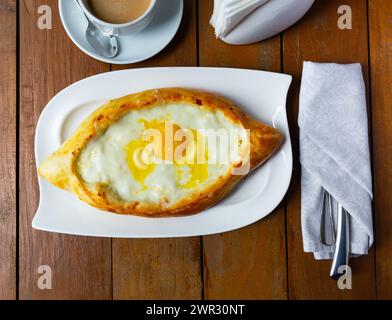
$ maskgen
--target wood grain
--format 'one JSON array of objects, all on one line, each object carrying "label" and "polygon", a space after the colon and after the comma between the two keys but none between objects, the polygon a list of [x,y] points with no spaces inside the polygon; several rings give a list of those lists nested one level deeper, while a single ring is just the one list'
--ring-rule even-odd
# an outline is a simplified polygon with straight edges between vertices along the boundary
[{"label": "wood grain", "polygon": [[[317,0],[311,11],[296,25],[283,33],[282,44],[279,36],[255,45],[235,47],[215,39],[209,23],[213,1],[185,0],[185,13],[180,30],[169,46],[154,58],[132,66],[112,66],[113,70],[132,67],[187,66],[222,66],[281,71],[294,75],[294,81],[288,101],[288,113],[294,151],[294,170],[291,186],[284,202],[268,217],[250,226],[232,232],[200,238],[152,239],[112,239],[92,238],[54,234],[37,231],[31,228],[31,221],[37,207],[39,196],[34,155],[34,137],[36,124],[43,107],[58,91],[81,78],[110,70],[110,66],[86,56],[67,37],[59,20],[57,1],[21,0],[19,4],[20,26],[20,64],[17,70],[16,17],[16,0],[0,0],[0,51],[3,60],[0,66],[0,126],[3,136],[0,163],[1,206],[0,217],[0,299],[15,299],[18,289],[20,299],[194,299],[355,299],[392,298],[392,238],[390,234],[392,203],[389,191],[392,178],[391,147],[388,142],[392,139],[391,79],[392,65],[392,2],[388,0]],[[373,149],[374,199],[376,248],[367,256],[352,260],[353,276],[353,290],[339,291],[335,282],[328,278],[330,262],[314,261],[313,255],[303,253],[300,219],[300,167],[298,161],[298,98],[303,60],[346,63],[360,62],[363,66],[366,85],[371,84],[370,115]],[[341,30],[337,28],[338,8],[342,4],[350,5],[353,11],[353,30]],[[41,30],[37,29],[38,7],[47,3],[53,11],[53,30]],[[50,265],[53,271],[53,290],[40,290],[37,286],[38,275],[37,270],[40,265]],[[19,89],[19,190],[15,187],[16,119],[17,89]],[[19,226],[16,226],[16,192],[19,192]],[[19,243],[19,256],[16,256],[16,243]],[[19,266],[19,280],[17,276],[17,258]],[[16,84],[18,71],[20,83]],[[19,240],[16,231],[19,227]],[[285,229],[287,222],[287,240]]]},{"label": "wood grain", "polygon": [[332,0],[330,1],[316,1],[314,6],[304,19],[292,28],[286,31],[283,36],[284,52],[283,58],[284,66],[284,72],[294,75],[294,84],[289,100],[291,104],[288,109],[293,145],[295,162],[291,187],[286,197],[287,201],[288,235],[289,299],[371,299],[375,297],[374,274],[374,253],[372,249],[367,256],[356,259],[352,259],[350,263],[353,271],[353,290],[339,290],[335,282],[328,277],[330,266],[330,261],[315,261],[312,255],[303,252],[300,217],[300,170],[298,148],[298,129],[297,124],[299,91],[302,66],[304,60],[323,62],[351,63],[358,62],[362,64],[366,83],[368,83],[367,16],[366,0],[348,0],[343,3],[352,7],[353,19],[353,30],[340,30],[337,26],[339,6],[343,4],[340,0]]},{"label": "wood grain", "polygon": [[371,0],[369,4],[370,57],[371,67],[371,80],[373,135],[373,162],[374,190],[375,228],[377,237],[376,242],[376,260],[377,290],[378,298],[383,299],[392,299],[392,262],[391,258],[392,248],[392,236],[391,232],[392,220],[392,199],[390,193],[390,189],[392,178],[392,145],[388,142],[392,140],[392,128],[390,124],[392,121],[392,110],[391,106],[392,96],[392,2],[387,0]]},{"label": "wood grain", "polygon": [[[37,28],[37,10],[43,1],[35,0],[25,0],[20,3],[20,156],[19,164],[20,168],[20,223],[19,228],[20,232],[19,277],[20,299],[110,299],[112,295],[111,274],[111,244],[110,239],[81,237],[55,234],[32,230],[31,221],[37,207],[39,196],[33,146],[35,129],[40,112],[46,104],[58,91],[77,80],[95,74],[109,70],[109,65],[97,62],[84,54],[74,45],[66,35],[59,19],[57,6],[59,1],[53,0],[45,2],[52,8],[53,18],[53,30],[41,30]],[[49,265],[52,269],[53,278],[51,290],[40,290],[37,285],[38,275],[37,270],[40,265]]]},{"label": "wood grain", "polygon": [[[200,299],[202,291],[200,257],[200,237],[190,238],[162,239],[113,239],[113,299]],[[196,33],[196,1],[184,1],[184,14],[181,27],[175,38],[159,55],[142,63],[130,66],[113,66],[112,70],[134,67],[185,66],[197,66]]]},{"label": "wood grain", "polygon": [[[204,287],[204,298],[209,299],[283,299],[287,298],[286,275],[285,217],[283,204],[266,218],[250,226],[238,230],[216,235],[203,237]],[[200,39],[199,48],[200,66],[209,66],[232,67],[260,69],[274,71],[280,71],[280,37],[278,36],[265,42],[247,46],[230,46],[215,38],[213,30],[209,25],[209,20],[212,13],[212,1],[200,1],[199,28]]]},{"label": "wood grain", "polygon": [[16,25],[17,21],[16,8],[16,2],[13,0],[0,0],[0,53],[2,60],[0,67],[0,130],[2,138],[0,160],[0,262],[0,300],[5,299],[16,299],[16,178],[15,174],[16,154],[16,54]]}]

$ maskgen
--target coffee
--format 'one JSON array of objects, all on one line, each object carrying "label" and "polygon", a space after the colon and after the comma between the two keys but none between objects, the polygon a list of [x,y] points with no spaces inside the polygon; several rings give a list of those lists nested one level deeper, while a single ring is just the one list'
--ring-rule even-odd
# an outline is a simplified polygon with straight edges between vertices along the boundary
[{"label": "coffee", "polygon": [[109,23],[116,24],[120,24],[129,22],[135,20],[144,14],[148,9],[151,3],[151,0],[91,0],[87,0],[87,3],[92,13],[99,19]]}]

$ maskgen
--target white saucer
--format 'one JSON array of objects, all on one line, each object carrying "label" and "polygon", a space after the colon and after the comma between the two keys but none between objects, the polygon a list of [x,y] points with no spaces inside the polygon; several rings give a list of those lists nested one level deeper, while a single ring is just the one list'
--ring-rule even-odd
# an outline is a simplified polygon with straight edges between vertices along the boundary
[{"label": "white saucer", "polygon": [[75,44],[84,52],[95,59],[112,64],[125,64],[134,63],[145,60],[155,55],[167,46],[176,33],[180,25],[183,12],[183,0],[173,0],[157,1],[157,12],[155,17],[151,23],[147,28],[136,34],[118,37],[120,53],[114,58],[105,58],[96,53],[88,43],[85,37],[85,31],[87,27],[87,21],[84,17],[83,14],[74,1],[66,0],[59,0],[59,10],[62,23],[68,35]]}]

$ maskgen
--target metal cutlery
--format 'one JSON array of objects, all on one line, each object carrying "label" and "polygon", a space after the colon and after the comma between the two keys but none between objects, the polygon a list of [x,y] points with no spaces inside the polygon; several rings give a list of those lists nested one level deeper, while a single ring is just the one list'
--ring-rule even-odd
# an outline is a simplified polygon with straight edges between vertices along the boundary
[{"label": "metal cutlery", "polygon": [[[332,202],[332,198],[327,191],[323,187],[322,194],[320,210],[321,210],[320,217],[321,215],[320,232],[320,239],[322,243],[326,246],[333,246],[335,243],[336,235],[335,231],[334,222]],[[327,229],[329,229],[329,233],[326,232]]]},{"label": "metal cutlery", "polygon": [[87,16],[84,11],[79,2],[79,0],[74,0],[84,15],[88,22],[88,26],[86,30],[86,38],[89,43],[96,52],[100,55],[104,57],[110,58],[115,57],[118,53],[118,44],[116,36],[106,34],[93,24]]},{"label": "metal cutlery", "polygon": [[[338,203],[323,187],[322,194],[321,204],[320,208],[321,212],[320,235],[320,239],[323,244],[327,246],[333,246],[335,243],[335,250],[332,264],[330,272],[330,277],[337,280],[341,275],[343,270],[338,270],[342,266],[348,266],[349,258],[349,249],[350,233],[349,226],[350,226],[348,213],[339,202]],[[337,224],[336,231],[335,233],[334,212],[334,207],[337,207]],[[337,202],[337,206],[332,205]],[[329,229],[329,234],[325,231]]]},{"label": "metal cutlery", "polygon": [[343,270],[338,270],[342,266],[348,266],[349,256],[350,231],[349,228],[349,215],[345,209],[343,208],[341,204],[338,204],[338,216],[337,235],[335,251],[330,273],[331,278],[335,279],[339,278]]}]

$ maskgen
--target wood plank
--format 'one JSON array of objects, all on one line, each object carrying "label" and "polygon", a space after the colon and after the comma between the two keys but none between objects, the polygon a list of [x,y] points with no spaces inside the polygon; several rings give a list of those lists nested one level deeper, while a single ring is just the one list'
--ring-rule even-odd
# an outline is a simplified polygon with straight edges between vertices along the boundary
[{"label": "wood plank", "polygon": [[[113,239],[113,299],[201,299],[201,285],[200,237],[191,238],[161,239]],[[171,43],[163,51],[153,58],[139,64],[127,66],[112,66],[113,70],[135,67],[184,66],[197,66],[196,29],[196,1],[186,0],[184,4],[184,16],[178,33]]]},{"label": "wood plank", "polygon": [[[242,229],[217,235],[203,237],[204,287],[204,298],[209,299],[285,299],[287,295],[285,228],[285,220],[284,205],[281,204],[276,210],[263,220]],[[200,46],[199,45],[200,66],[236,67],[267,70],[272,71],[280,71],[281,66],[280,59],[280,37],[278,36],[262,43],[246,46],[230,46],[215,38],[213,30],[209,23],[213,8],[213,1],[200,1],[199,22]]]},{"label": "wood plank", "polygon": [[392,179],[392,145],[384,142],[392,140],[392,129],[390,125],[392,121],[392,110],[391,106],[392,94],[392,2],[388,0],[371,0],[369,4],[370,57],[371,72],[372,111],[373,133],[373,163],[374,189],[375,227],[377,236],[376,251],[377,294],[379,299],[392,299],[392,262],[391,258],[392,246],[392,236],[390,230],[392,223],[392,200],[389,191]]},{"label": "wood plank", "polygon": [[[32,230],[31,222],[38,203],[39,195],[34,155],[34,136],[36,123],[42,109],[46,104],[58,91],[77,80],[91,75],[109,70],[109,65],[98,62],[82,53],[71,41],[66,35],[60,21],[57,7],[59,1],[51,0],[45,1],[52,8],[53,18],[53,30],[41,30],[37,28],[37,10],[43,1],[35,0],[24,0],[20,6],[20,127],[20,227],[20,253],[19,257],[20,265],[20,299],[110,299],[112,295],[111,276],[111,239],[94,238],[63,235]],[[38,275],[37,270],[40,265],[49,265],[52,269],[53,278],[51,290],[40,290],[37,285]]]},{"label": "wood plank", "polygon": [[335,282],[328,277],[331,261],[315,261],[312,255],[303,253],[300,218],[300,170],[298,148],[298,129],[297,125],[298,107],[298,102],[302,65],[304,60],[323,62],[334,62],[345,63],[360,62],[363,67],[366,84],[368,80],[367,9],[365,0],[348,0],[343,3],[352,7],[353,19],[353,30],[340,30],[337,26],[338,15],[337,11],[342,2],[338,0],[316,1],[314,6],[301,22],[285,32],[283,37],[284,49],[284,72],[294,75],[294,86],[289,100],[291,104],[288,109],[293,145],[295,162],[291,188],[287,194],[288,240],[289,292],[289,299],[370,299],[375,297],[375,285],[374,254],[373,250],[366,256],[356,259],[352,259],[350,263],[353,271],[353,290],[339,290]]},{"label": "wood plank", "polygon": [[16,24],[17,20],[16,5],[15,1],[0,0],[0,52],[2,59],[0,66],[0,115],[0,130],[2,138],[2,145],[0,159],[0,244],[0,299],[16,299],[16,187],[15,167],[16,159],[16,72]]}]

